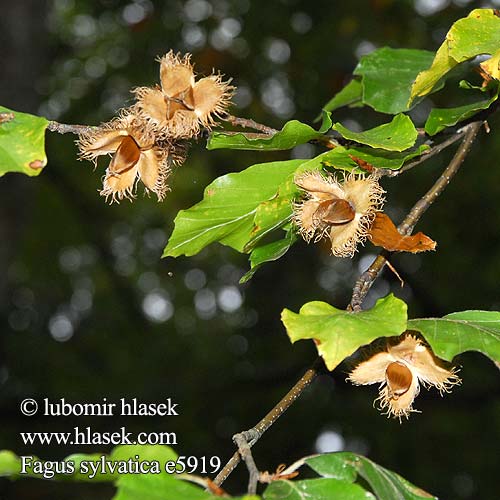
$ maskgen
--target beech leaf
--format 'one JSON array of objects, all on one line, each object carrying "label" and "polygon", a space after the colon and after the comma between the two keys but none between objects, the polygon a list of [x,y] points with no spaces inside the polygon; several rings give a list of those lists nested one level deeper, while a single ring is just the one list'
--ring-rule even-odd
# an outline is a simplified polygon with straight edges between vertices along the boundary
[{"label": "beech leaf", "polygon": [[496,80],[500,80],[500,48],[492,56],[492,57],[481,63],[480,66],[482,70],[488,77]]},{"label": "beech leaf", "polygon": [[353,79],[338,92],[328,103],[323,106],[323,111],[333,111],[341,107],[355,103],[360,102],[362,95],[362,86],[361,81],[357,79]]},{"label": "beech leaf", "polygon": [[42,117],[10,110],[10,109],[0,106],[0,176],[10,172],[17,172],[25,174],[29,176],[37,176],[47,163],[47,159],[45,151],[45,131],[49,123],[47,119]]},{"label": "beech leaf", "polygon": [[306,464],[319,474],[328,477],[346,480],[355,481],[357,476],[360,476],[369,486],[378,500],[411,500],[432,499],[436,500],[438,498],[415,486],[398,474],[383,467],[363,456],[352,452],[339,452],[320,455],[316,455],[305,459]]},{"label": "beech leaf", "polygon": [[411,235],[402,235],[397,229],[395,225],[388,215],[382,212],[377,212],[369,233],[369,239],[375,246],[379,246],[389,251],[402,251],[415,253],[432,250],[435,250],[436,242],[421,232]]},{"label": "beech leaf", "polygon": [[449,314],[441,318],[431,318],[413,319],[408,322],[408,329],[420,331],[428,342],[436,355],[451,362],[454,356],[467,351],[477,351],[487,356],[496,362],[500,362],[500,312],[493,311],[469,310]]},{"label": "beech leaf", "polygon": [[418,135],[417,131],[411,120],[407,115],[399,114],[394,117],[392,121],[362,132],[355,132],[348,129],[338,122],[332,128],[337,131],[346,139],[350,140],[376,148],[391,151],[396,151],[400,152],[410,148],[414,145]]},{"label": "beech leaf", "polygon": [[218,178],[205,188],[203,200],[186,210],[180,210],[175,219],[175,227],[164,251],[163,257],[184,255],[189,256],[194,255],[211,243],[216,242],[229,246],[241,252],[250,252],[251,245],[247,247],[250,241],[256,237],[256,231],[261,235],[284,224],[291,210],[290,206],[279,212],[285,220],[277,220],[276,214],[266,219],[266,224],[270,224],[270,227],[265,226],[263,221],[257,229],[254,222],[259,206],[263,203],[274,199],[277,195],[280,185],[302,164],[304,160],[288,160],[254,165],[241,172],[227,174]]},{"label": "beech leaf", "polygon": [[292,343],[302,339],[314,339],[319,355],[323,358],[328,369],[333,370],[337,365],[363,345],[367,344],[380,337],[398,336],[406,329],[407,306],[404,302],[391,294],[378,300],[372,309],[358,312],[350,312],[338,309],[324,302],[315,301],[307,303],[302,306],[298,314],[287,309],[283,310],[281,317]]},{"label": "beech leaf", "polygon": [[435,90],[440,80],[448,74],[450,70],[460,63],[482,54],[496,54],[500,45],[500,19],[493,9],[475,9],[466,17],[455,22],[447,34],[445,40],[436,53],[434,60],[430,68],[420,73],[413,84],[408,104],[410,105],[415,98],[427,95]]},{"label": "beech leaf", "polygon": [[459,122],[471,117],[480,111],[489,108],[491,104],[497,100],[498,96],[498,88],[496,92],[491,98],[483,99],[479,101],[464,105],[452,108],[433,108],[428,117],[425,124],[425,130],[428,135],[434,135],[449,126],[453,126]]},{"label": "beech leaf", "polygon": [[288,122],[283,126],[282,130],[273,135],[260,134],[244,132],[212,132],[207,143],[207,149],[211,150],[218,149],[257,150],[262,150],[271,151],[291,149],[296,146],[321,137],[331,128],[332,124],[329,112],[323,112],[323,121],[319,130],[316,130],[310,126],[297,120],[292,120]]},{"label": "beech leaf", "polygon": [[362,76],[363,93],[362,98],[363,103],[380,112],[392,114],[403,112],[409,109],[408,102],[411,86],[419,72],[429,67],[433,60],[434,53],[426,50],[404,49],[395,49],[387,47],[382,47],[362,57],[353,74]]}]

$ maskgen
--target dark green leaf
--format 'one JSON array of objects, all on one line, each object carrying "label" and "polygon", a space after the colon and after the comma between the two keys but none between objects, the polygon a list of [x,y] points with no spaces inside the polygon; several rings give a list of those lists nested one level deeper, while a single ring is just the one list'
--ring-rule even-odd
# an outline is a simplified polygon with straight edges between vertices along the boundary
[{"label": "dark green leaf", "polygon": [[276,195],[279,187],[301,164],[304,160],[290,160],[288,161],[267,163],[254,165],[241,172],[228,174],[218,178],[205,189],[203,200],[189,209],[180,211],[175,220],[175,228],[164,251],[163,257],[170,256],[176,257],[182,255],[190,256],[197,253],[209,244],[216,241],[242,252],[247,244],[255,235],[254,218],[260,204],[273,199]]},{"label": "dark green leaf", "polygon": [[494,361],[500,362],[500,312],[493,311],[470,310],[448,314],[442,318],[426,318],[409,320],[408,325],[409,329],[420,331],[428,342],[437,356],[446,360],[450,361],[458,354],[468,351],[477,351],[489,357]]},{"label": "dark green leaf", "polygon": [[438,50],[431,67],[418,75],[411,89],[410,104],[417,96],[424,96],[435,90],[436,86],[447,73],[458,64],[482,54],[494,54],[500,45],[500,19],[495,13],[493,9],[475,9],[466,17],[455,22],[447,34],[445,40]]},{"label": "dark green leaf", "polygon": [[265,491],[263,496],[264,500],[330,500],[334,499],[345,500],[368,500],[376,498],[357,484],[353,484],[335,479],[320,478],[315,479],[296,481],[283,481],[283,480],[272,482]]},{"label": "dark green leaf", "polygon": [[283,310],[281,318],[287,330],[288,335],[292,343],[302,339],[314,339],[320,356],[322,356],[328,369],[332,370],[342,361],[363,345],[367,344],[380,337],[395,336],[399,335],[406,329],[407,313],[407,307],[405,303],[391,294],[384,298],[378,300],[372,309],[359,312],[349,312],[338,309],[326,303],[317,301],[304,304],[298,314],[287,309]]},{"label": "dark green leaf", "polygon": [[282,130],[273,135],[257,134],[238,132],[212,132],[207,143],[207,149],[211,150],[218,149],[259,150],[263,150],[270,151],[291,149],[296,146],[320,138],[331,128],[332,124],[329,113],[323,111],[323,123],[318,131],[308,125],[296,120],[289,121],[283,126]]},{"label": "dark green leaf", "polygon": [[0,176],[10,172],[19,172],[31,176],[35,176],[39,174],[47,162],[45,151],[45,131],[49,122],[45,118],[18,112],[0,106],[0,113],[5,114],[0,120]]},{"label": "dark green leaf", "polygon": [[304,460],[309,466],[319,474],[330,477],[339,477],[352,479],[358,474],[368,483],[379,500],[419,500],[432,498],[437,499],[435,497],[408,482],[408,481],[397,474],[380,466],[368,459],[355,453],[344,452],[320,455],[308,458]]},{"label": "dark green leaf", "polygon": [[295,242],[297,238],[295,231],[291,230],[286,233],[286,236],[282,239],[254,248],[251,253],[250,258],[251,269],[240,279],[240,283],[245,283],[250,280],[261,265],[265,263],[277,260],[283,256]]},{"label": "dark green leaf", "polygon": [[352,104],[361,100],[362,92],[362,86],[360,80],[356,79],[353,79],[345,86],[323,107],[324,111],[333,111],[341,107]]},{"label": "dark green leaf", "polygon": [[392,151],[403,151],[413,146],[417,138],[418,134],[410,118],[404,114],[400,114],[395,116],[391,122],[379,126],[362,132],[354,132],[348,129],[339,123],[337,123],[332,127],[336,130],[346,139],[350,140],[376,148]]},{"label": "dark green leaf", "polygon": [[[421,155],[431,147],[423,144],[416,148],[403,152],[396,152],[361,146],[348,148],[338,147],[331,151],[323,154],[321,158],[317,157],[322,165],[329,166],[339,169],[356,172],[361,172],[366,171],[359,167],[355,160],[361,160],[374,167],[395,170],[400,168],[411,159]],[[311,168],[315,163],[310,163]]]},{"label": "dark green leaf", "polygon": [[482,100],[469,104],[453,108],[436,108],[432,109],[425,123],[425,130],[428,135],[435,135],[447,127],[452,126],[474,115],[480,111],[488,108],[497,99],[498,95],[495,95],[491,98]]},{"label": "dark green leaf", "polygon": [[411,86],[419,72],[430,66],[433,60],[434,53],[429,51],[409,49],[395,49],[383,47],[367,55],[363,56],[353,74],[362,76],[363,102],[376,110],[384,113],[395,114],[408,110],[408,102],[410,95]]},{"label": "dark green leaf", "polygon": [[341,454],[337,453],[324,453],[305,458],[305,463],[320,476],[333,478],[353,483],[355,482],[358,474],[356,468],[348,461],[344,460],[343,454]]}]

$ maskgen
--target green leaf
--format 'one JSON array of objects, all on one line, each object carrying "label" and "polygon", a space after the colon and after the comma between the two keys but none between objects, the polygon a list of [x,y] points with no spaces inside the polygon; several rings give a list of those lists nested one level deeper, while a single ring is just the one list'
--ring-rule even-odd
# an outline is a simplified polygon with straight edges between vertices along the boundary
[{"label": "green leaf", "polygon": [[21,463],[20,459],[16,454],[11,451],[7,450],[0,450],[0,477],[10,477],[18,475],[21,468]]},{"label": "green leaf", "polygon": [[[64,459],[66,461],[72,461],[75,465],[75,470],[74,474],[70,475],[65,474],[57,476],[56,479],[61,480],[83,481],[88,482],[108,482],[116,480],[119,476],[116,472],[112,473],[108,471],[100,469],[95,473],[91,467],[90,462],[97,464],[101,462],[103,455],[105,461],[114,460],[106,455],[97,453],[91,454],[85,454],[77,453],[69,456]],[[85,467],[81,462],[87,462],[88,471],[85,474]]]},{"label": "green leaf", "polygon": [[162,256],[171,256],[176,257],[182,255],[190,256],[195,254],[211,243],[217,241],[241,252],[254,235],[254,217],[260,204],[270,200],[276,196],[279,187],[300,165],[305,160],[290,160],[286,161],[266,163],[254,165],[241,172],[228,174],[218,178],[205,188],[203,200],[189,209],[180,211],[175,219],[175,227]]},{"label": "green leaf", "polygon": [[122,445],[114,448],[109,455],[109,459],[114,461],[134,459],[137,454],[141,460],[152,460],[163,461],[163,462],[176,460],[178,456],[176,452],[171,448],[167,446],[151,445]]},{"label": "green leaf", "polygon": [[[84,461],[100,462],[102,454],[74,454],[62,459],[69,464],[65,466],[66,473],[55,474],[55,468],[50,461],[41,460],[35,456],[27,454],[26,457],[32,457],[25,463],[25,472],[21,474],[22,468],[22,459],[9,450],[2,450],[0,453],[0,476],[6,476],[12,479],[16,479],[29,477],[33,478],[66,481],[112,481],[116,479],[117,474],[104,473],[98,472],[93,479],[89,479],[90,469],[88,474],[84,474],[80,472],[80,465]],[[74,472],[70,474],[69,463],[73,463]],[[109,460],[106,456],[104,460]],[[50,471],[54,472],[53,476]],[[61,464],[58,469],[61,469]],[[46,472],[44,476],[44,469]]]},{"label": "green leaf", "polygon": [[452,126],[474,115],[480,111],[488,108],[498,97],[498,93],[491,98],[481,100],[473,103],[453,108],[436,108],[432,109],[425,123],[425,130],[428,135],[435,135],[447,127]]},{"label": "green leaf", "polygon": [[400,114],[395,116],[391,122],[376,127],[362,132],[354,132],[348,129],[339,123],[336,123],[332,128],[336,130],[346,139],[350,140],[376,148],[392,151],[403,151],[413,146],[417,138],[418,134],[410,118],[404,114]]},{"label": "green leaf", "polygon": [[395,114],[409,110],[408,103],[410,95],[411,86],[419,72],[430,66],[434,56],[433,52],[423,50],[405,49],[395,49],[387,47],[383,47],[363,56],[355,70],[354,74],[362,77],[363,97],[363,102],[376,110],[384,113]]},{"label": "green leaf", "polygon": [[254,220],[254,227],[251,239],[247,243],[244,248],[244,252],[250,252],[260,241],[264,237],[274,230],[280,228],[290,221],[293,212],[292,201],[298,194],[298,189],[294,182],[294,177],[297,171],[297,169],[287,177],[279,186],[277,194],[271,199],[260,204],[257,208]]},{"label": "green leaf", "polygon": [[17,172],[25,174],[29,176],[37,176],[47,163],[47,158],[45,152],[45,131],[49,123],[47,119],[29,114],[13,111],[7,108],[0,106],[0,113],[7,113],[4,117],[5,121],[0,120],[0,177],[9,172]]},{"label": "green leaf", "polygon": [[240,280],[241,284],[245,283],[251,279],[259,267],[265,263],[277,260],[283,256],[297,240],[297,236],[295,231],[291,230],[287,232],[285,237],[279,240],[264,245],[258,246],[252,250],[250,257],[251,268]]},{"label": "green leaf", "polygon": [[[138,454],[141,460],[157,460],[160,464],[161,473],[131,474],[125,474],[118,476],[116,483],[118,490],[112,500],[215,500],[220,498],[206,491],[201,487],[183,479],[186,474],[181,475],[176,473],[170,474],[165,471],[165,462],[174,461],[179,457],[171,448],[164,446],[138,446],[121,446],[114,449],[109,458],[116,460],[124,460],[133,459]],[[258,497],[247,496],[239,500],[258,500]]]},{"label": "green leaf", "polygon": [[370,310],[358,312],[349,312],[338,309],[326,303],[317,301],[304,304],[298,314],[286,309],[282,313],[281,317],[292,343],[302,339],[314,339],[320,356],[322,356],[328,369],[332,370],[342,361],[363,345],[367,344],[380,337],[396,336],[401,334],[406,328],[407,314],[407,305],[402,301],[391,294],[386,297],[378,300],[374,307]]},{"label": "green leaf", "polygon": [[272,482],[266,489],[263,496],[264,500],[329,500],[333,499],[350,500],[368,500],[376,498],[359,485],[337,480],[338,479],[320,478],[316,479],[294,481],[282,480]]},{"label": "green leaf", "polygon": [[329,113],[323,111],[323,123],[318,131],[308,125],[296,120],[289,121],[283,126],[282,130],[273,135],[238,132],[212,132],[207,143],[207,149],[211,150],[218,149],[259,150],[263,150],[270,151],[291,149],[298,145],[306,143],[312,140],[321,138],[332,126],[332,122]]},{"label": "green leaf", "polygon": [[325,152],[303,163],[296,172],[296,174],[307,171],[316,170],[320,170],[325,166],[331,166],[337,169],[348,171],[352,171],[358,168],[357,164],[350,157],[347,148],[338,145],[336,148]]},{"label": "green leaf", "polygon": [[352,480],[359,474],[369,485],[379,500],[419,500],[433,498],[437,498],[415,486],[397,474],[380,466],[368,459],[360,455],[349,452],[341,452],[337,453],[332,453],[305,458],[305,463],[311,467],[314,471],[323,476]]},{"label": "green leaf", "polygon": [[500,363],[500,312],[493,311],[469,310],[449,314],[441,318],[433,318],[413,319],[408,322],[408,329],[420,331],[432,348],[435,355],[451,362],[454,356],[467,351],[477,351]]},{"label": "green leaf", "polygon": [[349,482],[351,483],[355,482],[358,474],[356,469],[351,462],[343,459],[343,455],[338,452],[333,453],[327,453],[306,457],[304,461],[309,467],[319,475],[323,477],[328,477]]},{"label": "green leaf", "polygon": [[[423,144],[413,149],[403,152],[396,152],[362,146],[349,148],[339,147],[315,158],[318,162],[325,166],[329,166],[347,171],[364,172],[354,160],[354,158],[362,160],[374,167],[395,170],[399,169],[408,161],[422,154],[431,147],[427,145]],[[309,165],[312,169],[316,164],[311,161]]]},{"label": "green leaf", "polygon": [[355,103],[361,100],[363,88],[362,89],[361,81],[357,79],[353,79],[345,86],[327,103],[323,106],[323,110],[330,112],[335,110],[341,107]]},{"label": "green leaf", "polygon": [[[20,474],[21,468],[21,459],[11,451],[5,450],[0,451],[0,476],[6,476],[12,478],[20,478],[31,477],[40,479],[101,482],[106,481],[114,481],[118,490],[112,500],[215,500],[221,497],[210,494],[202,488],[186,481],[187,474],[170,474],[165,471],[165,464],[170,461],[175,462],[179,457],[170,447],[157,445],[127,445],[115,447],[109,455],[89,454],[74,454],[67,457],[64,461],[73,463],[76,471],[72,474],[57,474],[52,477],[45,477],[28,469],[26,474]],[[154,472],[150,465],[149,472],[139,473],[119,473],[120,462],[123,466],[131,459],[131,466],[126,465],[126,471],[132,470],[135,464],[141,462],[146,471],[147,463],[157,462],[159,473]],[[97,473],[87,464],[88,473],[79,472],[83,462],[94,462],[98,466]],[[259,500],[259,496],[246,496],[244,497],[230,497],[236,500]],[[50,461],[41,461],[34,456],[32,462],[37,461],[43,463],[49,469],[55,470]],[[106,471],[99,467],[104,456]],[[117,467],[114,472],[109,471],[111,466]],[[183,464],[187,464],[184,456]]]},{"label": "green leaf", "polygon": [[217,498],[196,485],[181,480],[174,474],[168,474],[164,472],[160,474],[142,474],[124,475],[120,477],[116,483],[118,490],[112,500],[205,500]]},{"label": "green leaf", "polygon": [[435,90],[438,83],[450,70],[460,63],[482,54],[494,54],[500,45],[500,18],[496,16],[493,9],[475,9],[466,17],[455,22],[447,34],[445,40],[438,50],[430,68],[420,73],[412,86],[409,104],[418,96],[424,96]]}]

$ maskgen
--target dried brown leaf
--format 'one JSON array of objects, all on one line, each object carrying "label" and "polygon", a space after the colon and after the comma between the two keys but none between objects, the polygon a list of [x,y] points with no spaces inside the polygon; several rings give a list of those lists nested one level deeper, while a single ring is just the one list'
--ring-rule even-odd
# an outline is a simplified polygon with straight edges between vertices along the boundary
[{"label": "dried brown leaf", "polygon": [[380,246],[389,251],[402,251],[415,253],[432,250],[435,250],[436,242],[421,232],[411,235],[405,236],[400,233],[391,219],[384,213],[378,212],[370,229],[369,236],[370,241],[376,246]]}]

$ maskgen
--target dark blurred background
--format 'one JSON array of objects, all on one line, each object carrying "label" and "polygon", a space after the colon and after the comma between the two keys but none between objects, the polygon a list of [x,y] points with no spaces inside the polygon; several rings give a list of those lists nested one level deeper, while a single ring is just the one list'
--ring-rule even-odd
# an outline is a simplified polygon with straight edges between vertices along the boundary
[{"label": "dark blurred background", "polygon": [[[110,206],[97,194],[105,167],[77,161],[74,137],[47,133],[48,165],[37,179],[11,173],[0,179],[0,318],[2,359],[0,369],[0,447],[57,461],[75,451],[106,452],[109,448],[22,447],[19,431],[63,431],[90,425],[96,430],[175,431],[180,439],[176,451],[185,455],[218,455],[225,461],[233,451],[230,435],[254,425],[287,391],[316,357],[312,341],[291,345],[278,317],[284,306],[296,311],[304,302],[317,299],[345,308],[357,274],[366,268],[377,250],[368,244],[353,260],[332,259],[327,248],[298,242],[284,258],[261,269],[245,287],[237,284],[247,267],[246,257],[216,244],[194,257],[159,260],[178,211],[200,201],[205,184],[228,171],[239,171],[256,162],[312,156],[318,152],[310,145],[274,154],[204,150],[204,140],[193,145],[187,162],[171,178],[172,191],[161,205],[139,193],[136,202]],[[1,3],[0,34],[0,105],[68,123],[98,124],[132,101],[129,88],[158,82],[157,57],[171,49],[191,52],[198,71],[207,75],[214,67],[232,78],[238,88],[232,113],[278,127],[292,117],[311,123],[323,104],[346,83],[360,56],[382,45],[436,50],[453,21],[468,14],[471,8],[500,6],[500,1],[434,0],[311,1],[213,0],[165,1],[135,0],[21,0]],[[442,399],[436,391],[423,391],[414,404],[422,412],[401,423],[381,416],[372,406],[376,387],[355,388],[345,383],[345,366],[319,379],[254,448],[259,469],[272,470],[312,452],[346,450],[360,452],[442,498],[498,499],[498,452],[500,440],[500,390],[497,368],[483,356],[469,352],[458,359],[464,384]],[[387,269],[371,291],[366,306],[391,291],[408,302],[411,317],[432,316],[470,308],[500,309],[500,207],[498,118],[493,117],[489,136],[482,132],[461,172],[417,227],[439,241],[435,254],[394,256],[393,263],[405,280],[404,289]],[[21,416],[18,402],[27,397],[87,402],[135,397],[142,401],[160,402],[169,396],[180,404],[180,418],[30,418]],[[0,499],[112,498],[112,485],[59,483],[29,479],[1,482]],[[448,151],[400,178],[383,180],[388,193],[387,209],[398,221],[431,184],[454,152]],[[371,111],[348,109],[335,112],[334,119],[354,128],[368,128],[388,119]],[[231,493],[243,492],[247,474],[240,467],[226,484]],[[461,98],[450,86],[432,98],[441,105],[455,105]],[[412,113],[418,124],[423,114]]]}]

